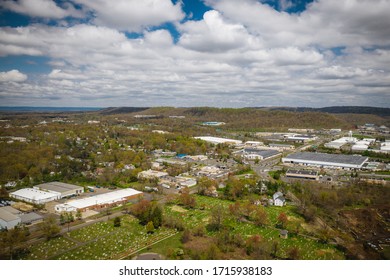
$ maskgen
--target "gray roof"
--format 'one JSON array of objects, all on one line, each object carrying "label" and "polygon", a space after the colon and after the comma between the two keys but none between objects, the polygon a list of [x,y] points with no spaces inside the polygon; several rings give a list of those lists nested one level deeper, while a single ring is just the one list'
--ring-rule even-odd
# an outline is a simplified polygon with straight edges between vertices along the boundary
[{"label": "gray roof", "polygon": [[259,155],[265,158],[271,157],[276,155],[280,154],[280,152],[276,150],[267,150],[249,149],[244,149],[244,153],[249,154],[254,154]]},{"label": "gray roof", "polygon": [[19,217],[9,212],[2,207],[1,209],[0,207],[0,219],[4,220],[4,221],[8,222],[16,220],[20,219],[19,218]]},{"label": "gray roof", "polygon": [[61,193],[67,192],[69,191],[79,189],[84,187],[60,182],[51,182],[49,183],[45,183],[34,186],[38,188],[40,188],[38,189],[53,191]]},{"label": "gray roof", "polygon": [[306,175],[310,175],[314,176],[318,175],[318,172],[317,171],[309,170],[289,170],[291,169],[287,170],[286,174],[288,175],[289,174],[293,174]]},{"label": "gray roof", "polygon": [[286,159],[297,160],[306,160],[311,161],[324,162],[340,164],[349,164],[360,165],[364,163],[368,158],[363,156],[355,155],[330,154],[321,153],[305,152],[299,152],[297,153],[291,154],[285,157]]},{"label": "gray roof", "polygon": [[5,207],[1,207],[1,209],[5,210],[10,213],[16,215],[20,214],[22,212],[18,210],[19,209],[14,208],[11,206],[3,206]]},{"label": "gray roof", "polygon": [[21,221],[23,223],[30,223],[35,221],[42,220],[43,218],[42,216],[37,214],[33,212],[29,212],[31,213],[25,213],[27,214],[20,215]]}]

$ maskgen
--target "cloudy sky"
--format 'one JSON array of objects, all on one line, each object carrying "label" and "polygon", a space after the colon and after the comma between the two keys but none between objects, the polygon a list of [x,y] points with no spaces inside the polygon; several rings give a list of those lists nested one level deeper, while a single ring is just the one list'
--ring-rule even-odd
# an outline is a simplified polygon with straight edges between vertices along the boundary
[{"label": "cloudy sky", "polygon": [[124,106],[205,106],[228,107],[268,106],[309,106],[313,107],[355,105],[390,107],[390,0],[239,0],[62,0],[0,0],[0,106],[87,106],[91,107]]}]

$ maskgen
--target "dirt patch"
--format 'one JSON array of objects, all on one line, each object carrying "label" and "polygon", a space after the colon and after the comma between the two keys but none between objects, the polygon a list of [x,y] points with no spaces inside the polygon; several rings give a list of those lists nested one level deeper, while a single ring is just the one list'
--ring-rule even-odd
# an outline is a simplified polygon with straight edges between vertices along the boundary
[{"label": "dirt patch", "polygon": [[175,205],[171,207],[172,210],[177,212],[184,213],[188,211],[188,210],[185,209],[179,206]]},{"label": "dirt patch", "polygon": [[13,204],[12,207],[17,209],[23,212],[31,212],[34,208],[34,206],[21,202],[17,202]]}]

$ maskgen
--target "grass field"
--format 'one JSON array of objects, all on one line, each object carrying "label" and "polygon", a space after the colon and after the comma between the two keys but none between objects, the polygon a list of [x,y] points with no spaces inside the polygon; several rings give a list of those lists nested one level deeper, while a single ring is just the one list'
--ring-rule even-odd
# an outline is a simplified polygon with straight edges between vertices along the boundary
[{"label": "grass field", "polygon": [[[251,223],[239,222],[232,218],[227,219],[228,226],[232,229],[232,233],[240,234],[245,238],[255,235],[259,235],[269,242],[277,241],[279,244],[278,257],[283,258],[287,258],[287,252],[294,247],[298,247],[300,258],[303,259],[344,259],[343,253],[339,251],[332,245],[321,243],[314,239],[298,235],[291,236],[286,239],[279,238],[279,229],[274,227],[277,221],[277,218],[281,212],[285,212],[290,220],[300,223],[304,223],[303,218],[296,214],[293,210],[293,206],[286,206],[284,207],[265,207],[270,223],[268,227],[259,227]],[[227,209],[231,201],[202,196],[196,196],[198,208],[186,211],[178,211],[177,206],[167,206],[165,210],[166,214],[175,216],[181,218],[187,228],[194,228],[200,225],[206,225],[209,219],[212,207],[219,205]]]},{"label": "grass field", "polygon": [[[182,247],[180,240],[181,234],[175,230],[161,227],[152,234],[147,233],[144,226],[140,225],[137,219],[129,215],[121,217],[121,227],[114,227],[112,220],[97,223],[71,232],[60,237],[30,247],[30,254],[24,258],[29,259],[94,260],[107,259],[132,258],[133,253],[150,251],[169,256],[174,256],[174,251]],[[230,229],[232,233],[239,234],[245,239],[254,235],[260,235],[265,240],[271,242],[277,241],[279,245],[277,254],[278,258],[287,258],[289,250],[294,247],[298,248],[300,259],[343,259],[344,255],[332,245],[321,243],[312,238],[299,235],[291,235],[286,239],[280,239],[279,234],[279,229],[275,228],[278,216],[281,212],[285,212],[290,220],[300,223],[304,223],[304,219],[295,213],[292,205],[284,207],[265,207],[270,223],[265,227],[260,227],[248,222],[240,222],[232,217],[227,217],[224,222]],[[197,204],[196,209],[185,209],[177,205],[166,205],[164,209],[165,215],[180,218],[183,222],[186,228],[191,229],[207,225],[213,208],[219,205],[226,209],[234,202],[203,196],[196,196]],[[207,233],[211,236],[216,233]]]}]

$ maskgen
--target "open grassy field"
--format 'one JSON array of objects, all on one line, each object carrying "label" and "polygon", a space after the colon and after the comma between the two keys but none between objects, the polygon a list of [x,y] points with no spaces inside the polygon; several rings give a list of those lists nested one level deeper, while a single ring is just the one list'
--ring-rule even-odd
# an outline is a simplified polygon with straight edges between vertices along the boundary
[{"label": "open grassy field", "polygon": [[[279,229],[275,228],[277,218],[281,212],[286,213],[290,220],[304,224],[303,218],[296,214],[293,210],[293,206],[287,206],[283,207],[265,207],[270,222],[267,227],[260,227],[251,223],[243,222],[239,222],[233,218],[227,218],[225,222],[234,233],[240,234],[242,237],[247,238],[253,235],[259,235],[269,242],[277,241],[279,244],[278,257],[283,258],[287,258],[287,253],[290,249],[296,247],[299,251],[300,259],[344,259],[344,255],[335,246],[321,243],[314,238],[298,235],[294,235],[285,239],[279,238]],[[220,205],[227,209],[231,201],[202,196],[196,196],[197,202],[197,208],[186,211],[181,211],[175,206],[167,206],[165,209],[166,214],[180,217],[183,221],[186,227],[190,229],[195,228],[200,225],[206,225],[209,220],[212,208]],[[208,233],[212,235],[214,233]]]},{"label": "open grassy field", "polygon": [[35,245],[30,248],[31,253],[25,259],[58,259],[69,260],[73,259],[80,260],[117,259],[150,245],[157,241],[175,234],[175,230],[164,228],[160,228],[152,234],[147,234],[145,227],[139,224],[137,219],[127,215],[122,217],[122,223],[121,227],[114,227],[112,220],[105,222],[101,222],[72,232],[68,235]]},{"label": "open grassy field", "polygon": [[[75,259],[86,260],[109,259],[130,258],[136,252],[152,251],[164,255],[170,254],[181,247],[180,236],[176,230],[161,227],[152,234],[148,234],[144,226],[140,225],[137,219],[129,215],[121,217],[121,227],[114,227],[112,220],[97,223],[71,232],[60,237],[29,247],[30,253],[25,259],[57,259],[68,260]],[[240,222],[236,219],[228,216],[225,220],[225,225],[229,227],[232,233],[239,234],[245,239],[255,235],[261,235],[263,239],[272,243],[276,241],[278,245],[278,258],[287,258],[290,248],[298,248],[300,259],[343,259],[344,255],[335,246],[318,242],[315,238],[299,235],[291,235],[286,239],[279,238],[279,229],[275,228],[277,218],[281,212],[285,212],[289,219],[303,224],[305,220],[294,212],[294,206],[286,206],[284,207],[265,207],[270,223],[265,227],[260,227],[248,222]],[[197,204],[196,209],[185,209],[177,205],[165,205],[164,210],[165,215],[180,218],[187,229],[193,229],[199,226],[205,226],[209,222],[212,209],[219,205],[226,209],[234,202],[203,196],[196,196]],[[208,236],[213,236],[216,232],[208,232]]]}]

